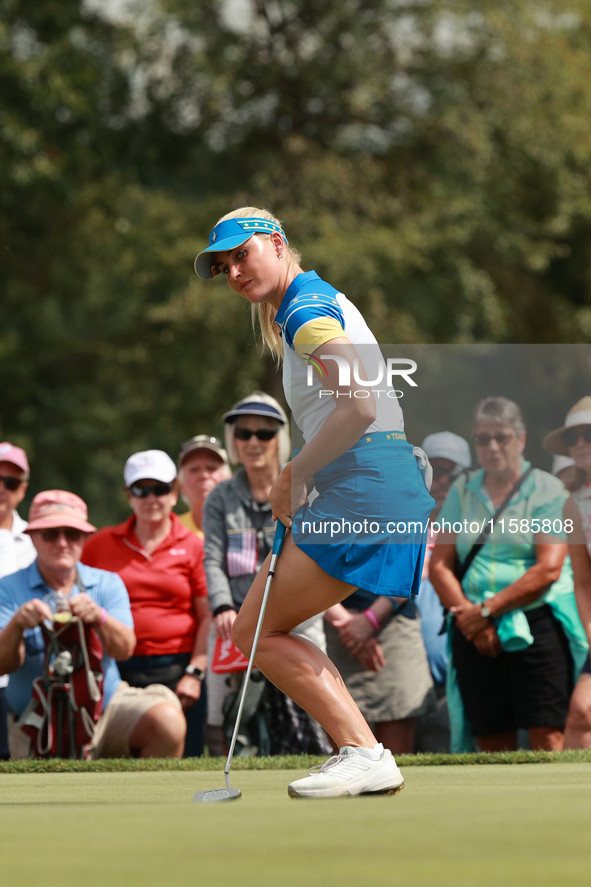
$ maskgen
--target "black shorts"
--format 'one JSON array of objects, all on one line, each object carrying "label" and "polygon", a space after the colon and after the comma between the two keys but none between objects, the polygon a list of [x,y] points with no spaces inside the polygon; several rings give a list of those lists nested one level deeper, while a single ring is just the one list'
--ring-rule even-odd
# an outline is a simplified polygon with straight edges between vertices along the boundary
[{"label": "black shorts", "polygon": [[561,625],[554,617],[549,606],[545,605],[526,613],[534,642],[526,650],[515,652],[501,652],[497,658],[483,656],[455,627],[452,638],[453,660],[466,715],[476,736],[485,736],[523,728],[541,726],[563,728],[566,721],[570,697],[573,689],[573,662],[566,637]]}]

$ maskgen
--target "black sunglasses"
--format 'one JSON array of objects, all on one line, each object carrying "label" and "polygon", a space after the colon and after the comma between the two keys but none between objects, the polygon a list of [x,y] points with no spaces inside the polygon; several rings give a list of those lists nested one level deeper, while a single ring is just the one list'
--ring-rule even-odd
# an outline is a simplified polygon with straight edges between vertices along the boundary
[{"label": "black sunglasses", "polygon": [[505,433],[499,432],[499,433],[492,435],[485,433],[473,435],[473,438],[475,445],[485,447],[489,445],[492,440],[494,440],[501,446],[505,445],[517,435],[514,433]]},{"label": "black sunglasses", "polygon": [[234,431],[234,437],[239,440],[244,441],[249,441],[253,435],[256,436],[259,441],[267,442],[274,438],[277,434],[277,430],[271,429],[259,429],[255,431],[246,429],[236,428]]},{"label": "black sunglasses", "polygon": [[47,528],[40,531],[41,536],[44,542],[51,543],[56,542],[62,534],[63,534],[68,542],[74,543],[79,542],[84,533],[79,529],[67,527],[60,527],[58,528]]},{"label": "black sunglasses", "polygon": [[157,497],[168,495],[174,489],[174,484],[161,482],[151,485],[132,484],[129,488],[130,494],[135,498],[147,498],[152,493]]},{"label": "black sunglasses", "polygon": [[568,448],[576,445],[581,436],[586,443],[591,443],[591,427],[580,429],[567,430],[562,433],[562,440]]},{"label": "black sunglasses", "polygon": [[16,491],[19,487],[24,481],[20,479],[10,476],[0,476],[0,480],[8,491]]}]

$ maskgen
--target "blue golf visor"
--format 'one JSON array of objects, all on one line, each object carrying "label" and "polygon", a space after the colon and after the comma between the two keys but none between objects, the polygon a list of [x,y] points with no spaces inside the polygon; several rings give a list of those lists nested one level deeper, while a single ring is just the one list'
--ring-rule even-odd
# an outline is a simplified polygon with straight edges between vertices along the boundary
[{"label": "blue golf visor", "polygon": [[209,246],[198,254],[195,260],[194,266],[197,274],[201,279],[210,279],[216,276],[219,272],[216,268],[212,253],[223,252],[234,249],[247,241],[254,233],[265,233],[269,234],[276,232],[280,234],[286,243],[288,242],[281,226],[271,220],[256,218],[231,219],[220,222],[213,229],[209,237]]}]

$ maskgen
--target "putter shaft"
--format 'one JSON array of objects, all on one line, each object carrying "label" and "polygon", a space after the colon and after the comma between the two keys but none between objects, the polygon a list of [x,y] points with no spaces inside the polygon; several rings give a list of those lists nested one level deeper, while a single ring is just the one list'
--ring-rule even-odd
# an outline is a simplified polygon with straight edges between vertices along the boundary
[{"label": "putter shaft", "polygon": [[[229,774],[245,701],[247,688],[253,666],[259,639],[266,610],[271,584],[275,571],[279,553],[285,532],[285,525],[278,521],[270,564],[254,636],[249,660],[242,686],[240,700],[233,733],[224,772],[226,779],[226,787],[230,788]],[[278,546],[278,536],[280,541]],[[276,547],[280,549],[275,551]]]}]

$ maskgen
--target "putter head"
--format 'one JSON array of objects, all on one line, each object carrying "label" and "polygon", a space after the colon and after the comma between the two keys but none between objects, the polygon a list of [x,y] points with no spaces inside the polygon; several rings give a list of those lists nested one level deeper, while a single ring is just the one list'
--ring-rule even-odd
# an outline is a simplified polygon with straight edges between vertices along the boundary
[{"label": "putter head", "polygon": [[194,792],[193,803],[207,803],[232,800],[240,798],[242,794],[240,790],[233,788],[222,788],[210,790]]}]

